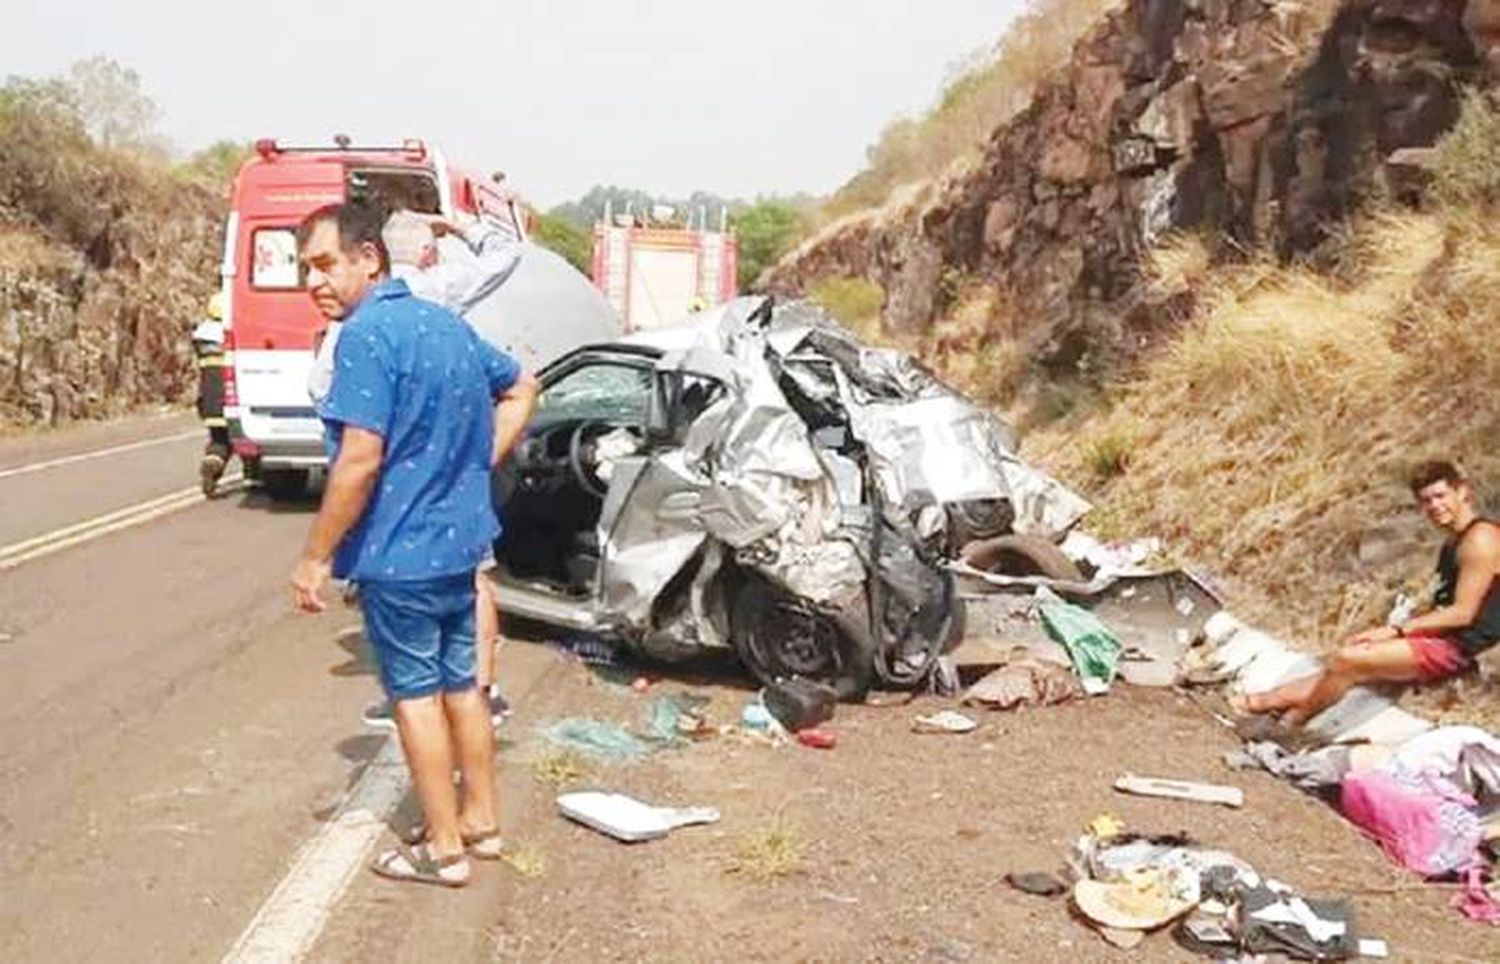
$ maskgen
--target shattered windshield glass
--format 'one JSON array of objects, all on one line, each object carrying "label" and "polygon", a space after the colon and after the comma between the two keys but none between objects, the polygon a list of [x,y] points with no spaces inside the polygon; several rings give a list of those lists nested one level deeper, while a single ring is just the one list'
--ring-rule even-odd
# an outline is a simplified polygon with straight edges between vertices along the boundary
[{"label": "shattered windshield glass", "polygon": [[652,373],[648,369],[615,363],[601,362],[574,369],[546,387],[541,394],[533,424],[537,428],[568,422],[595,421],[624,426],[645,426],[649,414],[653,383]]}]

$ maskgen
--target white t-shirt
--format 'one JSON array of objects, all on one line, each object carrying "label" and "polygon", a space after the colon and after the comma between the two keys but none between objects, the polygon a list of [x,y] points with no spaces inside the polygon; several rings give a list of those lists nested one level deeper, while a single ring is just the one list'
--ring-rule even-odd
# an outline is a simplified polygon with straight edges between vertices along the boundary
[{"label": "white t-shirt", "polygon": [[[405,281],[415,297],[438,304],[461,315],[504,283],[514,272],[522,256],[524,246],[496,228],[486,228],[473,245],[463,241],[444,250],[437,263],[425,269],[406,264],[392,264],[391,275]],[[314,358],[308,381],[309,394],[315,403],[320,403],[332,387],[334,350],[342,324],[331,322]]]}]

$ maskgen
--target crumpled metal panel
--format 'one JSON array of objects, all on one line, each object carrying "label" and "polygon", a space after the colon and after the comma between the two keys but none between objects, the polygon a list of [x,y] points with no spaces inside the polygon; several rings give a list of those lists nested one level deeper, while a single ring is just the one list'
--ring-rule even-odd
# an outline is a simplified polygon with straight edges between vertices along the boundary
[{"label": "crumpled metal panel", "polygon": [[604,580],[601,588],[605,607],[635,628],[647,625],[653,604],[663,588],[703,544],[706,538],[699,511],[705,477],[688,466],[680,449],[645,461],[622,460],[612,480],[600,522]]},{"label": "crumpled metal panel", "polygon": [[1057,540],[1091,508],[1090,503],[1055,479],[1013,457],[1003,460],[1002,466],[1015,514],[1013,529],[1018,533],[1036,535]]},{"label": "crumpled metal panel", "polygon": [[[820,431],[849,431],[864,444],[882,503],[911,517],[924,537],[941,521],[940,503],[1009,498],[1015,506],[1017,531],[1058,537],[1089,508],[1086,501],[1016,457],[1014,436],[1002,421],[958,395],[903,353],[865,346],[808,302],[779,306],[767,317],[763,298],[741,298],[701,314],[693,333],[660,361],[659,369],[709,376],[729,387],[689,425],[681,447],[659,454],[639,469],[623,458],[611,484],[600,525],[606,554],[605,603],[639,628],[649,621],[654,598],[709,537],[730,548],[736,559],[811,602],[839,606],[863,592],[868,575],[866,555],[873,522],[858,464],[816,444],[806,415]],[[670,634],[691,633],[679,617]]]}]

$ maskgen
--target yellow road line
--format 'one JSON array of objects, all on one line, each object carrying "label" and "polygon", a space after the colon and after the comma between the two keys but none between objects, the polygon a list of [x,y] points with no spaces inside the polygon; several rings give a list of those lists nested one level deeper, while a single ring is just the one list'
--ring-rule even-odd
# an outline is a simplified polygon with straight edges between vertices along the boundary
[{"label": "yellow road line", "polygon": [[[0,548],[0,571],[6,571],[24,563],[123,529],[136,526],[208,500],[197,486],[193,486],[164,495]],[[243,487],[243,477],[233,476],[222,480],[219,491],[226,494]]]}]

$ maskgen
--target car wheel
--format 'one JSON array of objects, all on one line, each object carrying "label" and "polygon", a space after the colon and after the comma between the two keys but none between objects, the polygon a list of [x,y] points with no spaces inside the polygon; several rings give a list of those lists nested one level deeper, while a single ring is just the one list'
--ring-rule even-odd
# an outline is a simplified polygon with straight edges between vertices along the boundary
[{"label": "car wheel", "polygon": [[730,636],[744,665],[762,685],[770,685],[781,679],[798,677],[830,685],[844,701],[861,699],[872,681],[874,670],[871,654],[860,647],[838,624],[834,617],[751,575],[734,590],[730,607]]},{"label": "car wheel", "polygon": [[269,497],[276,501],[290,501],[302,498],[306,494],[310,473],[304,469],[262,469],[260,473],[261,483]]},{"label": "car wheel", "polygon": [[1084,582],[1085,578],[1079,567],[1052,542],[1036,536],[1017,534],[1011,534],[969,543],[962,550],[961,557],[964,562],[976,568],[1002,575],[1013,576],[1040,576],[1059,581]]}]

